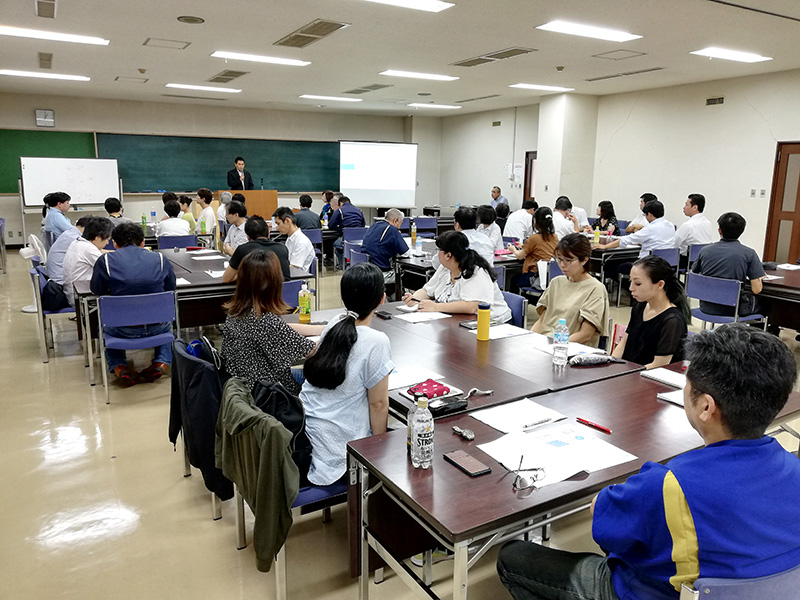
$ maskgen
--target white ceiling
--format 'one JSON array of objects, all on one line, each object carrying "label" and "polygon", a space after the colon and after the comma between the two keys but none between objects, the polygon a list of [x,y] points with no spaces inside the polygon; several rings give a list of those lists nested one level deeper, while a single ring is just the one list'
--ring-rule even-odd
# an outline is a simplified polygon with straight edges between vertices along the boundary
[{"label": "white ceiling", "polygon": [[[456,6],[437,14],[354,0],[130,0],[58,0],[55,20],[35,16],[35,0],[0,0],[0,24],[101,37],[112,41],[105,47],[0,36],[0,68],[37,71],[39,52],[53,53],[52,72],[90,76],[90,83],[0,77],[0,91],[11,92],[273,109],[330,111],[361,114],[441,116],[537,103],[541,93],[507,87],[518,82],[574,87],[576,93],[601,95],[800,68],[800,0],[452,0]],[[621,29],[644,36],[631,42],[615,43],[541,31],[534,28],[556,18]],[[273,46],[277,40],[318,18],[346,22],[351,25],[302,49]],[[207,80],[227,68],[250,72],[225,86],[243,89],[239,95],[167,89],[168,82],[215,86]],[[294,67],[209,58],[214,49],[308,60],[311,66]],[[688,54],[711,45],[771,56],[773,60],[749,65]],[[299,94],[340,95],[346,90],[375,83],[394,86],[358,96],[363,103],[342,104],[299,99]],[[451,63],[515,46],[538,49],[529,54],[470,68],[451,66]],[[386,68],[460,76],[456,82],[419,81],[378,75]],[[433,102],[447,104],[495,94],[499,97],[464,103],[460,111],[407,108],[409,102]],[[143,46],[147,37],[191,42],[184,51]],[[592,56],[621,49],[644,55],[612,61]],[[587,79],[657,67],[664,70],[591,82]],[[183,14],[205,18],[204,25],[187,25],[175,20]],[[147,83],[115,82],[115,77],[146,77]],[[206,97],[214,100],[169,97],[165,94]]]}]

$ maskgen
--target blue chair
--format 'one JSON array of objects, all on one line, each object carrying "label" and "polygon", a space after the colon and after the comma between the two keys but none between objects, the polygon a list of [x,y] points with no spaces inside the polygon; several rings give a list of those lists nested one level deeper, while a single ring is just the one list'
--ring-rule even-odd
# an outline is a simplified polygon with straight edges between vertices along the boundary
[{"label": "blue chair", "polygon": [[[557,261],[553,260],[548,261],[548,284],[554,278],[563,275],[563,273],[558,265]],[[525,297],[531,300],[538,300],[544,291],[533,287],[523,287],[519,290]]]},{"label": "blue chair", "polygon": [[196,235],[187,235],[183,236],[162,236],[157,238],[157,244],[159,250],[163,249],[184,248],[197,246],[197,239]]},{"label": "blue chair", "polygon": [[498,286],[502,291],[505,287],[505,266],[494,266],[493,269],[497,275],[497,279],[496,281]]},{"label": "blue chair", "polygon": [[591,217],[587,219],[589,224],[589,226],[593,228],[595,223],[597,220],[597,218],[595,217]]},{"label": "blue chair", "polygon": [[692,309],[692,315],[703,322],[703,330],[708,322],[712,323],[712,329],[717,324],[754,321],[763,321],[765,332],[767,328],[767,319],[765,315],[758,314],[739,316],[738,312],[739,306],[741,285],[741,281],[705,276],[690,272],[688,273],[686,293],[688,297],[699,300],[732,307],[735,313],[731,316],[712,315],[704,312],[699,308]]},{"label": "blue chair", "polygon": [[669,264],[671,266],[677,271],[680,255],[680,249],[676,247],[677,248],[660,249],[652,250],[650,255],[658,256],[665,259]]},{"label": "blue chair", "polygon": [[417,236],[424,238],[436,238],[438,224],[437,217],[415,217],[414,222],[417,228]]},{"label": "blue chair", "polygon": [[225,220],[219,220],[218,218],[218,227],[219,235],[223,240],[226,235],[229,227],[229,223]]},{"label": "blue chair", "polygon": [[557,261],[552,259],[549,263],[549,277],[548,281],[550,281],[555,277],[563,275],[563,273]]},{"label": "blue chair", "polygon": [[620,237],[621,236],[627,235],[625,231],[626,228],[628,227],[629,221],[622,220],[618,220],[617,222],[620,233]]},{"label": "blue chair", "polygon": [[725,600],[751,600],[757,598],[762,598],[772,600],[796,600],[800,586],[800,565],[779,573],[762,577],[742,579],[698,578],[693,585],[682,583],[680,595],[680,600],[691,600],[702,598]]},{"label": "blue chair", "polygon": [[405,217],[402,222],[400,227],[400,231],[406,235],[410,234],[410,219],[407,217]]},{"label": "blue chair", "polygon": [[[518,238],[506,236],[503,236],[502,238],[504,246],[508,244],[513,244],[517,242]],[[524,240],[520,240],[519,239],[520,243],[524,243]]]},{"label": "blue chair", "polygon": [[368,228],[366,227],[349,227],[342,230],[343,234],[343,240],[346,242],[358,242],[362,241],[366,232]]},{"label": "blue chair", "polygon": [[[301,231],[307,237],[314,247],[317,259],[321,261],[323,257],[323,242],[322,229],[305,229]],[[320,270],[322,276],[324,277],[325,269]]]},{"label": "blue chair", "polygon": [[686,268],[682,269],[679,269],[679,274],[684,274],[684,284],[686,284],[686,274],[690,271],[693,264],[697,259],[701,250],[710,244],[694,244],[689,246],[688,251],[688,260]]},{"label": "blue chair", "polygon": [[504,291],[502,293],[506,303],[510,308],[512,315],[511,323],[518,327],[526,328],[527,324],[527,314],[528,300],[522,296]]},{"label": "blue chair", "polygon": [[[48,281],[45,267],[41,265],[37,265],[29,271],[33,287],[35,298],[37,317],[37,332],[39,340],[39,344],[43,363],[49,363],[49,348],[54,348],[54,342],[51,316],[58,314],[75,314],[75,309],[71,307],[66,308],[55,311],[44,310],[42,307],[42,301],[41,294]],[[31,257],[33,263],[37,257]]]},{"label": "blue chair", "polygon": [[167,291],[149,294],[118,296],[99,296],[98,301],[98,318],[101,328],[100,343],[101,365],[106,396],[106,404],[110,403],[108,376],[108,370],[105,353],[105,349],[132,350],[152,348],[173,342],[175,337],[172,331],[145,337],[131,339],[111,336],[104,330],[109,327],[118,327],[137,326],[158,323],[174,322],[177,318],[175,291]]},{"label": "blue chair", "polygon": [[351,267],[359,263],[364,263],[369,262],[369,255],[365,253],[359,251],[355,249],[350,249],[350,265]]},{"label": "blue chair", "polygon": [[288,280],[283,282],[282,287],[282,298],[284,302],[292,308],[296,308],[298,305],[298,295],[302,287],[303,280]]},{"label": "blue chair", "polygon": [[361,240],[355,242],[345,241],[343,249],[344,264],[344,268],[347,268],[350,262],[352,251],[360,251],[361,247]]}]

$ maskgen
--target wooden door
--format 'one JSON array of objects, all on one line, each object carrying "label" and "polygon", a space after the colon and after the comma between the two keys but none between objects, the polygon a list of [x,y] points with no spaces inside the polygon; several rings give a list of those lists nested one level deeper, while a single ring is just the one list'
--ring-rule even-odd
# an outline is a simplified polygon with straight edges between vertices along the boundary
[{"label": "wooden door", "polygon": [[527,200],[534,200],[535,188],[535,167],[537,156],[537,151],[527,151],[525,159],[525,169],[523,195],[523,202]]},{"label": "wooden door", "polygon": [[795,263],[800,257],[800,142],[779,143],[777,152],[764,252],[764,260],[782,263]]}]

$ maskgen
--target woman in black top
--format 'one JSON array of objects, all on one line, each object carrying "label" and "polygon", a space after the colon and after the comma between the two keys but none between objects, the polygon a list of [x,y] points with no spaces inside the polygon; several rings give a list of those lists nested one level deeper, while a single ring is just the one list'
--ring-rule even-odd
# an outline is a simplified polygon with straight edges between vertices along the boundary
[{"label": "woman in black top", "polygon": [[610,232],[611,235],[619,236],[620,232],[612,201],[604,200],[599,202],[597,210],[598,217],[594,222],[592,227],[586,230],[598,230],[602,232]]},{"label": "woman in black top", "polygon": [[639,302],[632,310],[630,319],[626,332],[612,353],[614,357],[645,365],[647,369],[663,366],[683,359],[683,342],[687,335],[687,324],[691,322],[691,314],[683,286],[678,280],[674,270],[662,257],[648,256],[637,261],[632,267],[630,288],[632,296]]}]

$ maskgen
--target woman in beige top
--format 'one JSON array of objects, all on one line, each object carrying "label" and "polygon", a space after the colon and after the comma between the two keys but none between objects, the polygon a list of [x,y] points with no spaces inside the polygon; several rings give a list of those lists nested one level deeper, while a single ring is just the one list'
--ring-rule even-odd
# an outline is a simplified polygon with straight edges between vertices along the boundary
[{"label": "woman in beige top", "polygon": [[570,331],[570,341],[593,346],[597,346],[601,335],[605,335],[609,309],[607,293],[602,283],[592,277],[588,271],[592,244],[581,234],[576,233],[567,235],[558,243],[555,254],[556,260],[564,275],[553,279],[539,301],[536,308],[539,316],[531,331],[551,336],[560,318],[564,318]]},{"label": "woman in beige top", "polygon": [[518,293],[521,287],[532,287],[540,289],[538,270],[538,261],[542,260],[549,261],[553,256],[558,242],[558,238],[554,231],[552,210],[548,207],[544,206],[538,208],[533,215],[534,234],[528,237],[521,249],[514,244],[508,244],[507,248],[519,259],[524,259],[522,273],[513,278],[510,287],[511,293]]}]

